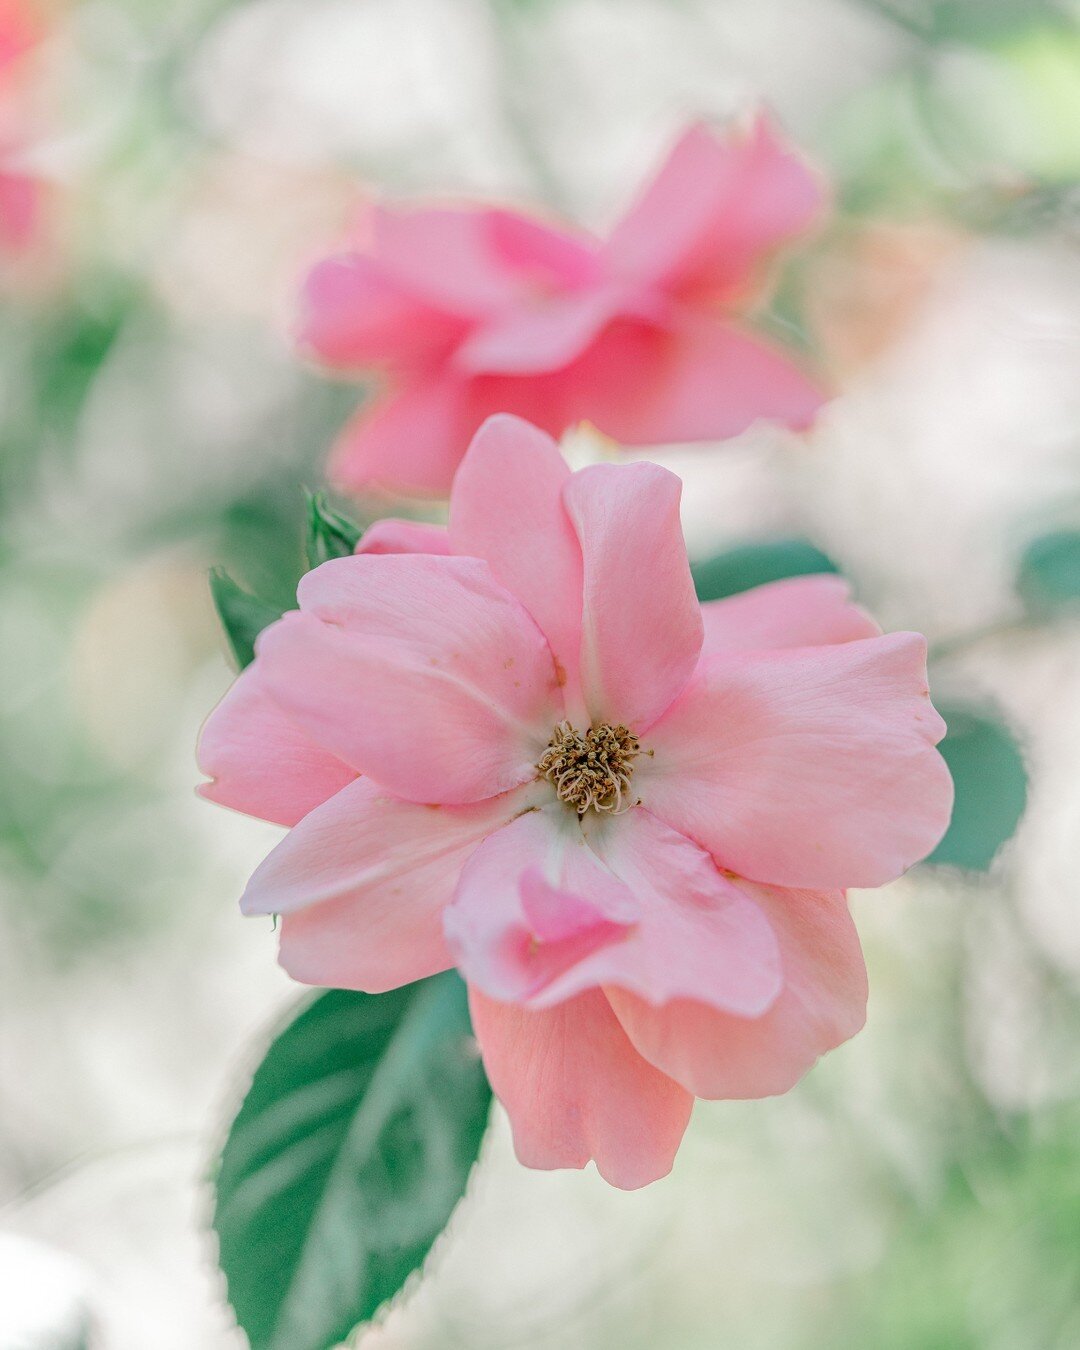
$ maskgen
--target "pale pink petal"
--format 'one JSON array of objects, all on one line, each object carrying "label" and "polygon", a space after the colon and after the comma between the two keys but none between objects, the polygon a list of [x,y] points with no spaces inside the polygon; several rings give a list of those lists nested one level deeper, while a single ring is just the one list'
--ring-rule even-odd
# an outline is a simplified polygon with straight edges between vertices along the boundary
[{"label": "pale pink petal", "polygon": [[536,765],[562,709],[551,648],[519,602],[496,583],[484,561],[400,553],[333,559],[302,578],[298,592],[302,612],[288,614],[261,634],[256,648],[260,677],[284,711],[315,740],[389,791],[413,801],[461,804],[489,797],[536,777]]},{"label": "pale pink petal", "polygon": [[850,597],[850,585],[841,577],[830,574],[816,574],[778,580],[726,598],[701,605],[705,631],[704,656],[734,651],[826,645],[879,636],[882,630]]},{"label": "pale pink petal", "polygon": [[570,402],[562,374],[533,376],[488,375],[471,377],[445,368],[439,373],[420,378],[362,410],[344,429],[332,454],[329,472],[334,485],[344,492],[380,492],[429,498],[448,495],[455,472],[473,436],[488,417],[498,413],[514,413],[553,435],[560,435],[573,418],[582,416]]},{"label": "pale pink petal", "polygon": [[434,555],[450,555],[452,551],[446,527],[424,522],[386,517],[373,522],[364,532],[355,549],[356,554],[382,554],[415,553]]},{"label": "pale pink petal", "polygon": [[538,866],[532,866],[522,874],[519,887],[523,916],[536,940],[543,944],[551,944],[578,937],[596,927],[598,919],[604,924],[611,924],[620,929],[633,922],[637,915],[637,908],[630,893],[620,886],[615,886],[610,875],[601,877],[601,885],[607,884],[611,888],[613,904],[598,906],[595,894],[588,899],[552,884]]},{"label": "pale pink petal", "polygon": [[497,414],[511,414],[532,423],[534,427],[555,437],[560,436],[571,422],[580,418],[570,403],[566,377],[562,371],[552,373],[520,376],[510,375],[478,375],[469,382],[469,404],[466,422],[468,431],[462,445],[462,454],[484,422]]},{"label": "pale pink petal", "polygon": [[953,782],[935,746],[946,728],[928,700],[923,637],[903,633],[821,647],[739,653],[705,658],[693,682],[646,738],[654,757],[637,759],[634,784],[649,809],[708,849],[722,866],[755,880],[778,885],[817,888],[876,886],[891,880],[932,850],[948,826]]},{"label": "pale pink petal", "polygon": [[374,220],[376,248],[379,261],[397,281],[438,308],[467,317],[475,317],[512,304],[521,292],[521,279],[494,240],[489,211],[467,208],[379,209]]},{"label": "pale pink petal", "polygon": [[45,38],[47,29],[41,8],[31,0],[3,0],[0,4],[0,72],[5,70]]},{"label": "pale pink petal", "polygon": [[467,980],[494,998],[546,1008],[593,987],[616,985],[658,1004],[683,996],[747,1015],[758,1015],[773,1002],[780,989],[779,955],[774,935],[760,909],[721,874],[704,851],[640,809],[593,827],[591,846],[573,814],[560,805],[523,815],[484,841],[467,862],[443,922],[449,947]]},{"label": "pale pink petal", "polygon": [[39,236],[42,219],[45,188],[42,180],[24,173],[0,171],[0,248],[16,253],[31,247]]},{"label": "pale pink petal", "polygon": [[688,563],[679,514],[681,480],[663,468],[645,462],[627,465],[593,465],[573,475],[564,487],[563,498],[584,558],[583,619],[581,674],[588,709],[594,722],[622,723],[640,734],[665,710],[684,687],[697,662],[703,639],[703,626]]},{"label": "pale pink petal", "polygon": [[571,473],[552,437],[518,418],[500,414],[486,421],[473,440],[456,477],[451,497],[450,536],[456,553],[486,559],[496,579],[520,599],[545,634],[561,667],[567,698],[578,705],[577,672],[581,639],[582,551],[562,501],[562,490]]},{"label": "pale pink petal", "polygon": [[413,294],[391,277],[376,259],[357,253],[328,258],[312,269],[302,290],[297,335],[299,345],[325,364],[336,368],[354,369],[374,364],[414,364],[444,357],[467,329],[461,319],[442,313]]},{"label": "pale pink petal", "polygon": [[590,236],[503,209],[490,209],[485,212],[487,234],[496,253],[508,267],[533,287],[551,293],[557,290],[579,290],[598,283],[602,279],[598,242]]},{"label": "pale pink petal", "polygon": [[560,805],[521,816],[506,828],[490,836],[470,857],[452,903],[443,916],[448,945],[466,978],[492,996],[507,1001],[533,1001],[534,1006],[547,1006],[602,982],[586,959],[607,946],[626,941],[639,911],[631,892],[593,855],[575,819]]},{"label": "pale pink petal", "polygon": [[467,441],[469,391],[465,380],[442,373],[421,377],[363,407],[343,428],[331,453],[328,475],[333,485],[342,493],[384,493],[422,497],[446,496]]},{"label": "pale pink petal", "polygon": [[611,325],[565,378],[575,407],[588,408],[587,415],[601,431],[627,446],[722,440],[736,435],[761,418],[799,429],[809,425],[826,398],[822,388],[779,349],[713,315],[684,313],[667,328],[625,320]]},{"label": "pale pink petal", "polygon": [[860,944],[843,893],[785,890],[740,883],[764,910],[779,941],[783,967],[783,990],[773,1006],[757,1018],[738,1017],[696,1001],[676,1000],[658,1008],[618,988],[608,990],[611,1004],[634,1045],[646,1058],[697,1096],[712,1098],[751,1098],[783,1093],[792,1087],[821,1055],[855,1035],[865,1022],[867,979]]},{"label": "pale pink petal", "polygon": [[607,285],[580,292],[540,298],[508,309],[476,327],[454,353],[453,362],[460,369],[473,373],[531,374],[559,370],[577,358],[625,304],[624,287]]},{"label": "pale pink petal", "polygon": [[244,670],[203,726],[198,747],[198,768],[212,780],[199,786],[200,795],[231,808],[284,826],[292,826],[354,779],[356,772],[312,740],[300,727],[293,723],[262,688],[255,667]]},{"label": "pale pink petal", "polygon": [[283,914],[280,960],[290,975],[306,983],[379,992],[443,970],[450,964],[442,937],[441,911],[451,897],[463,862],[483,837],[529,806],[521,791],[465,807],[422,806],[390,797],[366,779],[358,779],[304,818],[256,869],[240,903],[245,914]]},{"label": "pale pink petal", "polygon": [[668,1174],[690,1116],[694,1098],[634,1052],[602,992],[591,991],[551,1009],[538,1012],[498,1003],[472,988],[469,1007],[489,1079],[510,1118],[516,1155],[523,1165],[538,1169],[582,1168],[592,1159],[603,1179],[622,1189],[636,1189]]},{"label": "pale pink petal", "polygon": [[823,208],[824,194],[820,179],[780,140],[767,118],[759,117],[747,128],[735,127],[720,135],[701,124],[692,127],[682,136],[645,192],[612,232],[605,251],[607,265],[614,274],[713,297],[732,297],[746,284],[757,260],[810,226]]},{"label": "pale pink petal", "polygon": [[591,239],[503,209],[464,207],[409,210],[380,209],[374,216],[375,243],[379,261],[400,283],[438,308],[471,318],[505,310],[534,296],[587,285],[599,277],[597,246]]}]

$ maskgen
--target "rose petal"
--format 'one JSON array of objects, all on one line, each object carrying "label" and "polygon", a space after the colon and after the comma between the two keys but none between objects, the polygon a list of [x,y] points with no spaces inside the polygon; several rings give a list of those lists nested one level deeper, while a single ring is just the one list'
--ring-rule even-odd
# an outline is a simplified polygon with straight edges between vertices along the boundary
[{"label": "rose petal", "polygon": [[466,330],[462,321],[432,308],[391,277],[377,260],[356,252],[326,259],[309,272],[301,297],[301,311],[297,332],[298,343],[325,364],[341,369],[355,369],[374,364],[412,365],[429,362],[445,356]]},{"label": "rose petal", "polygon": [[417,378],[362,409],[342,430],[332,450],[327,472],[334,487],[344,493],[376,492],[424,497],[446,496],[465,445],[469,391],[464,379],[443,373]]},{"label": "rose petal", "polygon": [[598,283],[602,277],[599,261],[599,244],[593,237],[561,225],[557,227],[517,212],[498,208],[485,211],[485,228],[492,247],[504,264],[534,289],[546,290],[561,289],[578,290]]},{"label": "rose petal", "polygon": [[668,1174],[691,1113],[694,1098],[635,1053],[601,992],[591,991],[545,1012],[530,1011],[492,1001],[477,990],[470,990],[471,1017],[492,1087],[509,1114],[517,1157],[524,1166],[541,1169],[582,1168],[593,1158],[603,1179],[622,1189],[636,1189]]},{"label": "rose petal", "polygon": [[757,260],[808,228],[822,209],[825,195],[820,180],[779,138],[768,119],[761,115],[747,128],[735,127],[720,135],[701,124],[691,127],[675,145],[659,172],[610,236],[603,256],[612,273],[686,291],[704,291],[715,297],[730,297],[746,285]]},{"label": "rose petal", "polygon": [[783,988],[774,1005],[755,1018],[734,1016],[700,1002],[677,1000],[658,1008],[623,990],[608,990],[611,1004],[633,1044],[643,1056],[697,1096],[709,1098],[752,1098],[783,1093],[798,1081],[818,1057],[856,1034],[864,1024],[867,993],[866,973],[859,941],[843,893],[783,890],[740,883],[765,912],[779,940],[783,966]]},{"label": "rose petal", "polygon": [[684,687],[695,667],[703,641],[703,626],[689,568],[679,515],[681,482],[675,475],[653,464],[595,465],[573,474],[563,490],[564,502],[581,547],[584,564],[583,634],[580,669],[588,708],[594,722],[622,723],[640,735],[667,708]]},{"label": "rose petal", "polygon": [[451,896],[463,863],[482,838],[528,807],[528,795],[513,792],[466,808],[422,806],[388,796],[367,779],[358,779],[304,818],[255,870],[240,904],[245,914],[282,914],[281,962],[290,975],[306,983],[379,992],[434,973],[450,965],[442,935],[441,912]]},{"label": "rose petal", "polygon": [[201,796],[233,809],[285,826],[294,825],[313,809],[326,801],[357,776],[354,770],[319,745],[285,715],[260,684],[255,668],[244,670],[205,723],[199,739],[198,756],[199,769],[212,780],[198,787]]},{"label": "rose petal", "polygon": [[446,527],[418,521],[386,517],[374,522],[365,530],[355,549],[356,554],[383,554],[414,553],[447,556],[452,552]]},{"label": "rose petal", "polygon": [[571,473],[555,442],[546,434],[515,416],[499,415],[487,420],[476,435],[456,477],[451,499],[450,536],[456,553],[486,559],[496,579],[520,599],[545,634],[560,665],[571,717],[582,715],[577,676],[581,638],[582,570],[581,548],[562,501],[562,490]]},{"label": "rose petal", "polygon": [[735,651],[827,645],[882,635],[879,626],[859,607],[850,601],[850,585],[841,577],[830,574],[791,577],[701,605],[705,634],[703,656]]},{"label": "rose petal", "polygon": [[737,435],[761,418],[799,429],[810,425],[826,397],[822,389],[779,349],[737,328],[721,317],[685,312],[667,328],[623,320],[610,326],[567,376],[575,406],[588,409],[588,416],[604,433],[625,445],[671,444],[721,440]]},{"label": "rose petal", "polygon": [[536,776],[536,764],[562,709],[552,656],[545,639],[517,600],[497,584],[481,560],[401,554],[337,558],[304,577],[298,591],[302,612],[289,614],[261,634],[256,650],[260,676],[278,703],[311,737],[389,791],[413,801],[460,804],[493,796]]},{"label": "rose petal", "polygon": [[437,373],[417,378],[358,414],[342,433],[331,456],[330,473],[334,485],[343,492],[387,492],[400,495],[431,497],[448,495],[455,472],[473,436],[490,416],[506,412],[526,419],[541,430],[559,436],[570,422],[584,415],[570,399],[563,373],[536,376],[468,375],[448,367]]},{"label": "rose petal", "polygon": [[602,981],[587,958],[609,945],[625,941],[639,909],[626,887],[595,857],[571,815],[560,805],[529,813],[486,839],[473,853],[459,881],[454,900],[444,914],[444,929],[451,952],[466,978],[492,996],[507,1001],[531,1001],[534,1006],[547,1006]]},{"label": "rose petal", "polygon": [[624,286],[608,284],[585,291],[547,297],[516,306],[476,327],[455,352],[454,365],[471,373],[529,374],[560,370],[579,356],[626,303]]},{"label": "rose petal", "polygon": [[[485,840],[467,862],[443,922],[449,947],[467,980],[494,998],[546,1008],[595,986],[617,985],[658,1004],[680,997],[696,998],[731,1011],[757,1016],[769,1006],[780,990],[780,965],[776,939],[759,908],[720,874],[705,852],[640,809],[593,827],[591,847],[572,813],[558,806],[525,814]],[[537,873],[554,893],[546,915],[538,916],[535,895]],[[544,937],[545,921],[564,929],[565,937]]]},{"label": "rose petal", "polygon": [[472,318],[512,302],[518,292],[517,278],[493,247],[486,211],[468,208],[378,209],[373,219],[377,256],[390,275],[437,308]]},{"label": "rose petal", "polygon": [[703,661],[693,682],[647,737],[654,758],[639,757],[634,783],[648,808],[677,829],[704,845],[722,865],[754,880],[778,885],[818,888],[881,885],[932,851],[949,822],[953,782],[935,746],[945,727],[928,699],[924,638],[904,633],[828,646],[713,656]]}]

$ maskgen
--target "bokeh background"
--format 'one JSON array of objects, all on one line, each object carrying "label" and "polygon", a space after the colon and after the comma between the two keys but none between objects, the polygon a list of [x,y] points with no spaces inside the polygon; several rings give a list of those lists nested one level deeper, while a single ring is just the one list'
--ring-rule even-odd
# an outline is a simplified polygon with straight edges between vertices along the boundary
[{"label": "bokeh background", "polygon": [[[1021,828],[987,867],[922,866],[886,890],[852,898],[872,973],[869,1028],[781,1100],[700,1105],[671,1179],[632,1196],[610,1190],[592,1172],[543,1176],[517,1167],[498,1118],[470,1192],[421,1287],[363,1341],[375,1350],[865,1350],[1070,1350],[1080,1344],[1080,623],[1069,604],[1068,542],[1080,518],[1080,10],[1036,0],[60,0],[32,10],[1,4],[0,127],[0,1350],[238,1350],[206,1227],[210,1159],[267,1030],[299,996],[276,967],[270,924],[239,918],[235,898],[277,832],[195,800],[193,746],[199,723],[232,675],[205,581],[216,563],[268,598],[286,604],[301,566],[302,485],[318,486],[326,446],[363,391],[305,369],[289,347],[291,307],[302,268],[330,246],[364,194],[489,196],[548,206],[595,227],[609,221],[689,116],[724,117],[763,100],[835,183],[833,220],[786,270],[768,320],[811,351],[842,391],[808,439],[757,427],[725,447],[663,454],[686,479],[686,534],[695,557],[755,541],[805,538],[836,562],[884,624],[928,632],[937,701],[989,716],[1003,747],[971,809],[975,835],[1024,794],[1014,744],[1030,778]],[[1065,544],[1031,605],[1032,544],[1051,533]]]}]

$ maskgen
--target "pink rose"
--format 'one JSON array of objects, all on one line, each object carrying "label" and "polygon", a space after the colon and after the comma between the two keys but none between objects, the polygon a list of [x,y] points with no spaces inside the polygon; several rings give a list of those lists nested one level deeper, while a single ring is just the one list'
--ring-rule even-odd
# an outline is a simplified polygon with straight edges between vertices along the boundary
[{"label": "pink rose", "polygon": [[335,256],[317,265],[306,282],[299,336],[302,347],[323,364],[342,371],[384,370],[388,387],[345,428],[331,460],[331,477],[341,490],[445,495],[470,438],[488,415],[505,410],[523,416],[556,436],[584,419],[626,446],[715,440],[736,435],[760,417],[806,427],[823,401],[820,389],[786,354],[745,327],[742,317],[761,286],[763,267],[779,247],[811,226],[824,204],[820,182],[762,118],[721,138],[701,124],[687,130],[647,189],[604,241],[501,209],[376,209],[370,247]]},{"label": "pink rose", "polygon": [[614,1185],[635,1188],[668,1172],[695,1097],[753,1097],[786,1091],[822,1053],[856,1033],[865,1019],[866,975],[844,888],[885,884],[934,848],[949,820],[953,785],[935,745],[945,730],[927,695],[924,638],[910,632],[883,636],[834,575],[796,578],[702,606],[695,596],[679,522],[680,480],[653,464],[598,465],[572,474],[547,435],[508,415],[490,419],[475,438],[454,481],[448,530],[388,521],[370,530],[357,555],[324,563],[300,582],[299,607],[261,634],[256,657],[206,724],[200,747],[206,797],[293,828],[253,875],[241,904],[246,913],[282,914],[281,963],[299,981],[379,992],[456,965],[469,984],[474,1025],[492,1085],[509,1113],[519,1158],[532,1167],[581,1167],[591,1158]]}]

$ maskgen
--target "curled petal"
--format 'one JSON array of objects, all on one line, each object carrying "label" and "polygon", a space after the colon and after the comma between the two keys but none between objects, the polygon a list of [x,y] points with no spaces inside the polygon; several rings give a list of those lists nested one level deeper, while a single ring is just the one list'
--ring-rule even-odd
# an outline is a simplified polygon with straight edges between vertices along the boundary
[{"label": "curled petal", "polygon": [[292,977],[307,983],[377,992],[430,975],[450,966],[441,928],[441,912],[451,896],[464,861],[488,831],[499,827],[528,805],[526,797],[512,793],[467,807],[422,806],[391,797],[366,779],[358,779],[303,819],[268,856],[252,876],[240,905],[245,913],[282,914],[280,961]]},{"label": "curled petal", "polygon": [[638,1052],[697,1096],[708,1098],[752,1098],[783,1093],[792,1087],[821,1055],[858,1033],[864,1023],[868,984],[860,945],[843,893],[784,890],[739,883],[764,910],[780,943],[784,987],[773,1005],[758,1017],[741,1017],[693,1000],[674,1000],[659,1008],[620,989],[609,989],[610,1002]]},{"label": "curled petal", "polygon": [[639,910],[629,890],[591,852],[581,832],[560,806],[524,815],[483,842],[464,868],[453,902],[444,915],[444,928],[450,949],[467,980],[497,999],[548,1005],[600,983],[594,958],[627,939]]},{"label": "curled petal", "polygon": [[373,220],[378,261],[398,282],[439,310],[475,321],[531,301],[538,292],[583,286],[598,274],[595,243],[578,235],[502,209],[380,209]]},{"label": "curled petal", "polygon": [[597,283],[602,278],[597,241],[588,235],[514,212],[498,208],[485,211],[485,226],[493,249],[504,265],[512,270],[526,286],[525,295],[539,291],[546,293],[555,290],[579,291]]},{"label": "curled petal", "polygon": [[445,912],[444,925],[449,947],[467,980],[494,998],[547,1008],[596,986],[619,986],[657,1005],[684,996],[753,1017],[768,1008],[780,990],[780,960],[775,938],[760,908],[719,873],[707,854],[639,808],[595,828],[591,844],[572,815],[560,806],[523,815],[483,842],[464,867],[453,902]]}]

